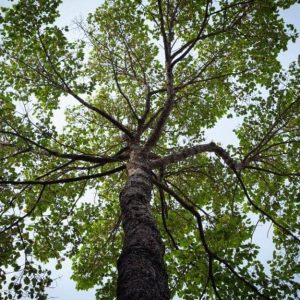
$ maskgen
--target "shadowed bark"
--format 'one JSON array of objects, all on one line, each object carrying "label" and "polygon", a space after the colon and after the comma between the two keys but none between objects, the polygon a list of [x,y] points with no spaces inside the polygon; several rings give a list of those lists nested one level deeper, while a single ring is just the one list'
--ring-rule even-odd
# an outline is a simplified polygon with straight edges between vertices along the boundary
[{"label": "shadowed bark", "polygon": [[155,300],[170,299],[167,279],[167,275],[164,264],[163,257],[165,250],[160,234],[155,224],[151,211],[150,203],[152,186],[149,174],[141,167],[136,165],[128,169],[129,177],[127,182],[120,195],[120,201],[122,213],[122,223],[125,235],[122,252],[118,261],[118,277],[117,300]]}]

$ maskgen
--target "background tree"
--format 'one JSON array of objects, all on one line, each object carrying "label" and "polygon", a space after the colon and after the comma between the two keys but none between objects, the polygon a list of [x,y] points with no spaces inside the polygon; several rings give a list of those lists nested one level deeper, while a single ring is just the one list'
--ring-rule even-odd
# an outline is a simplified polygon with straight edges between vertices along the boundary
[{"label": "background tree", "polygon": [[[284,23],[278,12],[299,1],[266,0],[230,1],[191,0],[147,1],[107,1],[83,22],[77,24],[84,34],[83,40],[69,41],[66,37],[67,27],[59,28],[55,25],[60,1],[20,0],[9,8],[2,8],[1,18],[0,79],[1,92],[0,129],[1,183],[0,271],[2,299],[23,298],[46,299],[46,287],[52,284],[51,273],[39,265],[55,258],[59,269],[65,256],[73,260],[74,279],[79,290],[99,286],[96,299],[170,299],[177,295],[185,299],[297,299],[299,295],[299,158],[300,152],[299,63],[292,63],[288,71],[282,70],[276,56],[298,35],[292,26]],[[204,143],[204,130],[214,126],[219,119],[231,115],[242,117],[243,123],[236,131],[240,144],[224,149],[214,142]],[[252,240],[257,224],[271,222],[275,247],[272,260],[264,263],[258,260],[259,248]],[[66,124],[60,133],[53,123],[53,114],[70,96],[78,103],[66,111]],[[95,193],[94,199],[82,200],[89,189]],[[258,223],[252,222],[257,214]]]}]

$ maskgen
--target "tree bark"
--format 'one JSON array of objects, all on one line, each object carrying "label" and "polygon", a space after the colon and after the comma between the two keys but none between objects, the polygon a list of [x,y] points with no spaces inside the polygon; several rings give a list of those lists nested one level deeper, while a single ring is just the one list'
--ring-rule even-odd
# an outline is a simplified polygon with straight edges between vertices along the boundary
[{"label": "tree bark", "polygon": [[152,215],[150,205],[152,186],[149,174],[141,167],[136,166],[131,168],[127,168],[129,177],[127,182],[120,195],[120,201],[122,216],[122,224],[124,232],[124,239],[122,252],[118,260],[118,272],[117,295],[117,300],[166,300],[170,299],[167,276],[163,258],[165,250],[160,234],[156,226],[155,221]]}]

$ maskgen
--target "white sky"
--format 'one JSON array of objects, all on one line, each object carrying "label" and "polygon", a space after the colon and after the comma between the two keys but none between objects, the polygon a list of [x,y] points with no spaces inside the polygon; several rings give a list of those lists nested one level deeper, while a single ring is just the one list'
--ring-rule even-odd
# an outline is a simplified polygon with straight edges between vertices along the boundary
[{"label": "white sky", "polygon": [[[68,261],[63,264],[63,269],[59,271],[53,271],[54,277],[61,277],[56,280],[56,286],[49,290],[49,296],[54,299],[63,300],[90,300],[95,299],[93,290],[87,292],[77,291],[75,289],[75,283],[69,279],[72,273],[71,268],[71,263]],[[64,0],[60,8],[61,16],[58,22],[61,25],[70,25],[72,29],[72,20],[75,18],[85,18],[89,12],[92,11],[104,1],[88,0]],[[232,130],[236,128],[239,124],[239,120],[229,119],[231,120],[221,119],[213,129],[209,129],[206,133],[206,139],[218,142],[225,146],[228,144],[235,144],[237,140]],[[261,258],[265,261],[271,257],[272,253],[271,233],[267,238],[268,225],[265,225],[255,236],[255,241],[259,244],[270,245],[263,248],[261,252]],[[300,41],[299,37],[296,44],[290,43],[287,52],[280,54],[280,59],[284,67],[287,67],[289,63],[296,59],[300,52]],[[300,5],[293,6],[293,8],[283,12],[282,15],[285,18],[286,22],[294,24],[300,32]],[[0,0],[0,6],[4,6],[8,5],[8,0]],[[53,270],[53,264],[49,263],[49,267]],[[57,121],[63,124],[63,119]],[[56,117],[62,118],[61,114]]]}]

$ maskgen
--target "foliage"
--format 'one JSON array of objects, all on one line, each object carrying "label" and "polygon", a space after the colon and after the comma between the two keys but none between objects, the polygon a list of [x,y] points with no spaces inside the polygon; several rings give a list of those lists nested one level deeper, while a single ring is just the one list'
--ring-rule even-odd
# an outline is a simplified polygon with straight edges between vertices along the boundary
[{"label": "foliage", "polygon": [[[83,22],[76,23],[85,36],[82,40],[68,41],[68,27],[60,28],[56,25],[60,1],[19,0],[10,7],[1,9],[0,80],[0,262],[0,299],[26,298],[47,299],[47,286],[52,284],[51,272],[43,269],[40,265],[56,258],[58,269],[65,257],[73,261],[73,277],[79,290],[98,286],[97,299],[115,299],[116,262],[122,248],[122,233],[120,226],[119,194],[126,181],[125,165],[130,159],[129,144],[137,144],[144,148],[153,167],[153,212],[166,247],[165,257],[172,297],[176,295],[184,299],[296,299],[299,295],[299,241],[300,237],[299,208],[300,113],[299,109],[300,75],[299,61],[292,64],[288,70],[282,69],[276,56],[298,37],[293,25],[285,24],[279,13],[280,9],[287,9],[298,1],[264,0],[230,0],[114,1],[108,0]],[[237,116],[243,124],[235,130],[240,143],[224,148],[214,143],[204,144],[203,131],[214,126],[222,117]],[[260,223],[272,225],[274,246],[273,259],[267,262],[260,261],[260,247],[252,240]],[[65,111],[66,123],[62,131],[57,129],[54,116],[71,98],[76,101],[76,105],[70,106]]]}]

